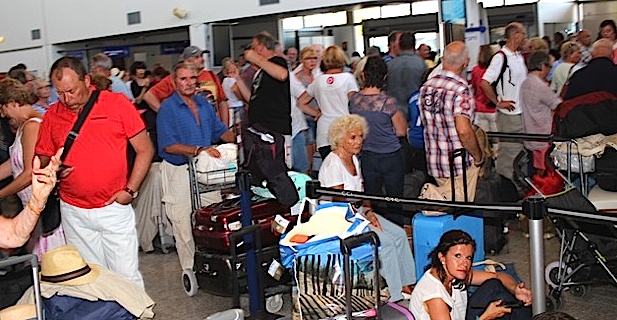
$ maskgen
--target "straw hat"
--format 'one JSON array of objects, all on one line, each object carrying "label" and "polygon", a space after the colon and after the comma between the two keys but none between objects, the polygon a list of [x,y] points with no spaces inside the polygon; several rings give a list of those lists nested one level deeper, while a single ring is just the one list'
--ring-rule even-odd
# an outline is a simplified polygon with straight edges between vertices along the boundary
[{"label": "straw hat", "polygon": [[16,305],[0,310],[0,320],[23,320],[36,319],[37,315],[36,314],[36,306],[33,304],[23,304],[19,305]]},{"label": "straw hat", "polygon": [[87,284],[93,282],[99,275],[100,271],[100,267],[96,265],[87,263],[80,255],[76,248],[71,245],[65,245],[50,251],[42,255],[41,260],[41,281],[46,282],[70,286],[75,286]]}]

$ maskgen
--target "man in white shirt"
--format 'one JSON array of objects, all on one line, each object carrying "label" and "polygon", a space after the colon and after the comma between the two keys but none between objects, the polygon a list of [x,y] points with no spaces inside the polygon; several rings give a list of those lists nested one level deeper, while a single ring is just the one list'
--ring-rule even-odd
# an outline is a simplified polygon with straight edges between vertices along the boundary
[{"label": "man in white shirt", "polygon": [[[495,54],[480,84],[488,99],[496,105],[498,112],[496,118],[498,131],[506,133],[522,133],[522,119],[521,114],[522,110],[519,97],[520,86],[527,76],[527,70],[521,50],[526,38],[526,30],[524,26],[516,21],[508,25],[505,30],[506,44],[501,50],[504,54],[499,53]],[[496,169],[498,173],[509,179],[513,179],[513,165],[514,159],[523,149],[522,142],[501,141],[499,145],[498,155],[496,161]],[[492,85],[500,76],[505,57],[507,63],[506,68],[495,90]]]}]

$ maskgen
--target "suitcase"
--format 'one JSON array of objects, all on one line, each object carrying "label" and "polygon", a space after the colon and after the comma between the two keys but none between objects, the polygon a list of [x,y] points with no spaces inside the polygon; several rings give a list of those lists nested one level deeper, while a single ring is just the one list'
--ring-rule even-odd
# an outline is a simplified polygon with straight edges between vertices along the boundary
[{"label": "suitcase", "polygon": [[617,150],[611,147],[607,147],[601,157],[597,158],[595,164],[596,179],[598,186],[604,190],[609,191],[617,191]]},{"label": "suitcase", "polygon": [[[196,275],[199,288],[211,294],[230,297],[233,296],[233,291],[234,287],[232,277],[231,254],[211,253],[201,250],[197,250],[195,257],[194,271]],[[271,264],[273,259],[280,262],[280,257],[278,245],[263,248],[258,254],[262,262],[260,272],[266,272]],[[238,273],[239,293],[247,293],[247,287],[246,270],[244,264],[246,260],[246,252],[238,255],[237,262],[235,267]],[[263,278],[264,282],[261,288],[269,288],[287,284],[290,280],[290,276],[288,272],[284,272],[278,281],[268,274],[263,274]]]},{"label": "suitcase", "polygon": [[[344,258],[344,273],[345,289],[346,319],[355,319],[352,316],[352,293],[353,289],[350,288],[352,284],[351,273],[351,253],[353,249],[365,243],[371,243],[373,247],[373,266],[378,270],[380,263],[378,256],[378,248],[380,244],[377,234],[372,231],[355,236],[351,236],[340,240],[341,244],[341,248]],[[374,277],[372,282],[375,286],[374,291],[378,293],[375,299],[375,319],[394,320],[414,320],[414,317],[408,309],[396,303],[388,302],[382,304],[380,297],[380,277],[379,272],[374,272]],[[365,316],[372,316],[369,314],[365,313]]]},{"label": "suitcase", "polygon": [[453,215],[431,216],[426,216],[423,214],[416,214],[412,220],[414,257],[416,268],[416,280],[421,278],[430,262],[428,255],[437,245],[441,236],[446,232],[450,230],[459,229],[469,233],[476,243],[476,247],[473,262],[483,261],[485,256],[484,241],[484,222],[482,217],[471,216],[467,215],[461,215],[454,219]]},{"label": "suitcase", "polygon": [[[235,198],[225,200],[200,209],[195,213],[195,226],[193,230],[194,239],[197,247],[203,251],[214,252],[229,253],[230,247],[229,234],[242,228],[241,215],[240,198]],[[278,244],[280,235],[273,233],[271,226],[272,222],[277,214],[290,221],[289,225],[294,226],[298,216],[292,216],[289,209],[275,199],[257,198],[252,201],[252,210],[253,224],[261,226],[261,236],[262,246],[266,247]],[[244,252],[242,246],[243,242],[239,242],[238,252]]]}]

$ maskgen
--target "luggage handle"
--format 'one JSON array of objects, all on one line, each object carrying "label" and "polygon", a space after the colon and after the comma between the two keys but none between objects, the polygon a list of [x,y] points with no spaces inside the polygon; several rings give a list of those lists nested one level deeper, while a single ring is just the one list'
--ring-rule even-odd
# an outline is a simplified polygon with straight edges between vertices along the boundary
[{"label": "luggage handle", "polygon": [[10,257],[4,260],[0,261],[0,268],[2,268],[26,262],[30,263],[32,270],[33,281],[34,295],[36,308],[37,320],[43,320],[43,306],[42,302],[40,285],[38,271],[38,259],[36,255],[32,254],[26,254],[28,255]]},{"label": "luggage handle", "polygon": [[457,157],[461,157],[462,162],[463,176],[463,181],[464,201],[468,202],[467,176],[466,168],[467,162],[466,164],[467,153],[466,149],[460,148],[449,152],[448,159],[449,157],[450,173],[451,186],[452,198],[453,203],[456,201],[455,190],[455,186],[454,161]]},{"label": "luggage handle", "polygon": [[380,277],[379,272],[380,268],[379,263],[378,253],[380,242],[379,238],[375,232],[371,231],[362,234],[348,237],[344,239],[340,239],[341,251],[344,256],[344,270],[343,272],[345,284],[345,295],[347,319],[352,320],[352,307],[351,298],[352,292],[351,265],[350,257],[352,250],[365,243],[370,243],[373,245],[374,279],[375,300],[376,315],[376,319],[381,319],[380,294]]}]

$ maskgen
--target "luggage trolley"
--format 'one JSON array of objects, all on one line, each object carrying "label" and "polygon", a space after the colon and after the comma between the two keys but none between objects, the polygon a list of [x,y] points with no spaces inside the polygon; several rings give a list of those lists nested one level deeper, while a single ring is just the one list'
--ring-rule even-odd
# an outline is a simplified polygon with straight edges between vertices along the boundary
[{"label": "luggage trolley", "polygon": [[[237,225],[229,226],[229,239],[224,239],[230,244],[229,253],[209,247],[203,248],[197,245],[194,268],[193,272],[184,271],[182,276],[183,288],[189,296],[196,294],[200,282],[209,282],[204,290],[215,295],[230,296],[234,297],[234,303],[240,299],[238,295],[245,292],[246,282],[246,272],[244,264],[247,255],[240,249],[244,242],[235,240],[238,234],[246,228],[240,228],[239,221]],[[236,181],[236,169],[228,169],[205,172],[198,172],[196,168],[196,158],[189,157],[189,178],[191,194],[191,203],[193,212],[192,223],[194,229],[197,225],[197,213],[203,208],[200,196],[203,193],[220,190],[233,190],[237,194]],[[284,285],[286,278],[278,281],[264,274],[268,270],[272,257],[278,257],[278,247],[261,247],[261,241],[264,230],[260,232],[252,232],[255,236],[260,248],[255,249],[258,256],[259,265],[258,270],[264,290],[266,311],[273,313],[280,311],[283,305],[283,293],[289,292],[289,285]],[[255,223],[250,230],[255,228],[260,229],[258,225],[261,221],[257,218],[258,214],[254,213]],[[255,205],[259,206],[259,203],[266,203],[272,200],[262,198],[256,201]],[[236,197],[232,194],[231,198],[236,202]],[[229,281],[229,276],[233,280],[239,281]],[[223,204],[232,200],[225,200]],[[225,247],[222,243],[219,247]],[[212,204],[216,206],[222,204]]]}]

